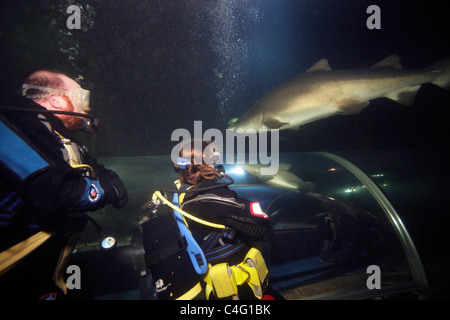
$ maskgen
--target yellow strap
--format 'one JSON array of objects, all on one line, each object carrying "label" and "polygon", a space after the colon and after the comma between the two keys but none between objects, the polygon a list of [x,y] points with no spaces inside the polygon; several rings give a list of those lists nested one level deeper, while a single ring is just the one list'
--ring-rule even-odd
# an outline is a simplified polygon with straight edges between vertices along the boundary
[{"label": "yellow strap", "polygon": [[65,272],[69,263],[71,254],[75,246],[81,232],[75,232],[66,235],[66,242],[62,251],[55,270],[53,277],[53,279],[57,286],[67,295],[67,284],[64,278]]},{"label": "yellow strap", "polygon": [[245,269],[250,275],[247,281],[246,281],[251,288],[255,296],[259,299],[261,299],[263,294],[262,289],[262,285],[268,273],[268,270],[263,257],[260,251],[255,248],[251,248],[247,254],[243,262],[238,266]]},{"label": "yellow strap", "polygon": [[175,186],[176,184],[177,189],[181,189],[180,188],[182,185],[180,180],[178,179],[174,181]]},{"label": "yellow strap", "polygon": [[158,198],[164,203],[174,210],[175,210],[182,214],[183,216],[188,218],[201,224],[214,228],[224,229],[226,228],[224,225],[212,223],[198,218],[184,211],[177,207],[165,198],[162,195],[159,191],[156,191],[153,196],[153,200],[157,200],[155,199]]},{"label": "yellow strap", "polygon": [[23,241],[0,253],[0,275],[6,272],[16,264],[27,255],[33,251],[37,248],[52,236],[52,233],[41,231]]},{"label": "yellow strap", "polygon": [[251,248],[242,263],[230,267],[227,263],[223,263],[212,266],[210,264],[208,273],[204,278],[206,285],[205,293],[208,300],[211,292],[215,293],[216,297],[221,298],[238,295],[238,291],[237,287],[247,283],[250,287],[257,298],[261,299],[263,294],[262,289],[262,283],[265,279],[268,273],[268,270],[261,252],[255,248]]},{"label": "yellow strap", "polygon": [[[188,224],[184,217],[189,217],[187,218],[194,217],[190,219],[193,220],[204,225],[212,227],[217,228],[225,229],[226,227],[224,225],[211,223],[205,220],[192,216],[184,211],[179,211],[183,209],[181,209],[182,203],[183,202],[186,195],[186,193],[184,192],[179,194],[178,201],[178,205],[180,209],[180,210],[176,210],[181,213],[186,224],[188,227]],[[180,179],[173,182],[176,185],[177,189],[180,189],[181,185]],[[185,190],[188,190],[194,186],[190,186]]]},{"label": "yellow strap", "polygon": [[209,300],[209,298],[212,291],[213,293],[213,285],[211,279],[209,275],[209,270],[211,266],[209,264],[208,273],[204,276],[203,281],[206,283],[205,292],[206,299]]},{"label": "yellow strap", "polygon": [[214,292],[217,298],[222,298],[237,295],[237,283],[232,268],[226,263],[220,263],[209,268],[209,271],[204,280],[207,284],[206,295],[209,299],[210,292]]},{"label": "yellow strap", "polygon": [[266,277],[268,273],[268,269],[265,263],[265,261],[261,253],[258,249],[254,248],[251,248],[247,254],[245,258],[245,263],[251,267],[252,267],[250,261],[254,264],[254,269],[255,267],[257,271],[260,278],[264,280]]},{"label": "yellow strap", "polygon": [[88,170],[90,172],[91,176],[95,177],[95,172],[92,167],[86,164],[84,164],[80,163],[79,157],[76,153],[72,145],[71,139],[67,139],[58,132],[54,131],[60,138],[63,144],[69,155],[69,163],[71,167],[76,168],[84,168]]},{"label": "yellow strap", "polygon": [[[178,197],[178,206],[181,210],[181,205],[184,200],[186,193],[182,192],[184,193],[180,193]],[[173,182],[176,185],[177,189],[180,189],[182,185],[180,180],[177,180]],[[189,225],[184,216],[182,215],[183,220],[185,224],[188,228],[189,230]],[[186,189],[187,190],[189,189],[193,186],[191,186]]]},{"label": "yellow strap", "polygon": [[184,294],[175,300],[191,300],[201,293],[202,289],[200,282],[198,282],[194,287]]},{"label": "yellow strap", "polygon": [[249,281],[249,280],[252,275],[250,272],[249,272],[239,264],[231,267],[235,278],[236,280],[236,282],[239,286]]}]

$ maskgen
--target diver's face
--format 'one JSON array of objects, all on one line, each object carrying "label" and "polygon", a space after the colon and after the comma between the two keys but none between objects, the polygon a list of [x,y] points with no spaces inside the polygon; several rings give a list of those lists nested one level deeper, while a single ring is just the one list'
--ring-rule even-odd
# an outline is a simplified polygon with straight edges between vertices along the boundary
[{"label": "diver's face", "polygon": [[71,107],[69,104],[68,107],[73,109],[73,112],[81,113],[86,114],[86,111],[88,111],[91,109],[88,107],[81,106],[76,99],[74,94],[77,90],[81,89],[80,85],[75,81],[74,80],[67,77],[64,77],[63,82],[64,80],[64,85],[66,89],[70,94],[67,96],[70,101]]},{"label": "diver's face", "polygon": [[[74,131],[78,130],[80,122],[84,119],[81,117],[70,115],[66,115],[62,114],[57,116],[59,116],[59,117],[67,128],[68,129],[72,131]],[[81,111],[77,111],[70,99],[69,97],[64,96],[63,99],[65,100],[66,104],[64,111],[75,112],[79,113]]]},{"label": "diver's face", "polygon": [[[80,113],[85,114],[87,113],[85,111],[91,110],[88,108],[82,109],[80,105],[73,100],[73,95],[63,96],[62,97],[64,101],[62,110],[65,111]],[[84,119],[81,117],[70,115],[58,115],[59,117],[67,128],[72,131],[78,130],[80,122]],[[63,78],[65,88],[68,92],[72,92],[81,87],[77,82],[67,77]]]}]

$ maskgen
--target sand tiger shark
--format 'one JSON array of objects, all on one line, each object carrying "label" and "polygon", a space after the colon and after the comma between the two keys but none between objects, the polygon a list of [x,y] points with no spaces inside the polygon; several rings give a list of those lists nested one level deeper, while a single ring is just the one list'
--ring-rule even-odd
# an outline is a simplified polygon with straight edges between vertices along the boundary
[{"label": "sand tiger shark", "polygon": [[346,70],[332,70],[326,59],[320,60],[305,72],[297,77],[290,80],[272,90],[255,103],[241,118],[234,122],[230,120],[229,129],[256,129],[297,129],[302,125],[324,118],[339,114],[356,114],[369,105],[369,101],[378,98],[386,97],[404,105],[411,105],[418,89],[425,83],[432,83],[444,89],[450,89],[450,57],[445,59],[426,68],[416,69],[402,69],[399,56],[394,54],[386,58],[369,68]]},{"label": "sand tiger shark", "polygon": [[256,164],[241,164],[240,167],[249,174],[257,178],[258,181],[267,183],[268,184],[280,188],[297,190],[305,193],[314,190],[315,186],[314,183],[310,182],[304,181],[289,171],[291,164],[280,164],[279,169],[276,174],[272,175],[265,175],[261,174],[261,170],[262,165]]}]

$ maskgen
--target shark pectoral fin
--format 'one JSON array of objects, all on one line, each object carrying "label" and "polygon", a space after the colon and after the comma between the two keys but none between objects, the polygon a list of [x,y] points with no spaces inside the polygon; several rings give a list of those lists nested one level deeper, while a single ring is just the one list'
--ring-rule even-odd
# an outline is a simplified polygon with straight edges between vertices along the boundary
[{"label": "shark pectoral fin", "polygon": [[279,164],[279,171],[287,171],[291,168],[292,164],[292,163],[288,164]]},{"label": "shark pectoral fin", "polygon": [[332,71],[332,70],[328,63],[327,59],[321,59],[308,69],[305,72],[305,73],[317,71]]},{"label": "shark pectoral fin", "polygon": [[255,176],[256,180],[260,183],[267,183],[267,181],[273,180],[273,176],[271,175],[267,175],[261,176],[263,175],[257,175],[259,176]]},{"label": "shark pectoral fin", "polygon": [[369,68],[386,68],[386,67],[394,69],[402,69],[399,56],[397,54],[393,54],[380,61],[374,65]]},{"label": "shark pectoral fin", "polygon": [[239,119],[240,118],[234,118],[230,119],[228,123],[228,127],[230,127],[234,125]]},{"label": "shark pectoral fin", "polygon": [[432,69],[437,70],[437,71],[439,75],[431,82],[435,85],[447,90],[450,90],[450,56],[445,59],[440,61],[432,66]]},{"label": "shark pectoral fin", "polygon": [[271,118],[264,121],[264,125],[269,128],[272,129],[278,129],[285,125],[287,125],[290,123],[288,122],[282,122],[276,119]]},{"label": "shark pectoral fin", "polygon": [[412,105],[414,101],[415,96],[418,90],[421,86],[422,85],[418,85],[418,86],[403,88],[389,93],[386,97],[395,101],[403,105],[408,106]]},{"label": "shark pectoral fin", "polygon": [[450,90],[450,74],[443,74],[442,76],[438,77],[434,80],[432,82],[433,84],[438,86],[444,89],[449,90]]},{"label": "shark pectoral fin", "polygon": [[369,101],[360,101],[351,99],[343,101],[340,101],[340,108],[339,106],[340,113],[349,114],[357,114],[362,110],[369,105]]},{"label": "shark pectoral fin", "polygon": [[450,57],[448,57],[434,64],[430,67],[431,70],[435,70],[437,74],[436,73],[437,76],[431,83],[440,87],[447,90],[450,90]]}]

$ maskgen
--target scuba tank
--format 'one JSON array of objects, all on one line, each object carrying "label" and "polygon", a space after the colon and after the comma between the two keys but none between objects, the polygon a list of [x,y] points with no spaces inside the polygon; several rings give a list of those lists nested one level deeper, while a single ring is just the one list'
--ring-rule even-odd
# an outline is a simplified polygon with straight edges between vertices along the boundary
[{"label": "scuba tank", "polygon": [[[208,273],[208,264],[202,250],[192,235],[184,219],[183,214],[195,220],[196,218],[183,211],[178,208],[178,195],[189,191],[177,185],[180,189],[155,191],[151,201],[144,204],[141,208],[150,219],[142,224],[143,245],[145,252],[144,257],[146,265],[152,275],[158,298],[163,300],[172,299],[188,300],[202,297],[203,291],[200,280]],[[223,165],[217,167],[230,182],[221,184],[214,187],[222,187],[235,181],[224,173]],[[173,202],[169,202],[166,198],[166,191],[174,194]],[[226,226],[200,221],[214,228],[224,228]]]},{"label": "scuba tank", "polygon": [[[186,193],[191,191],[185,186],[181,186],[180,182],[176,180],[177,190],[163,189],[154,193],[152,199],[141,207],[147,214],[150,219],[142,224],[143,247],[145,251],[144,257],[147,268],[151,271],[155,289],[159,299],[181,300],[204,299],[209,299],[212,293],[218,298],[237,297],[238,287],[246,283],[250,286],[256,298],[261,299],[263,294],[263,283],[266,278],[268,271],[261,253],[255,247],[249,250],[243,262],[230,267],[227,263],[220,263],[213,266],[207,262],[204,253],[190,232],[184,217],[215,229],[223,231],[230,231],[226,226],[205,221],[189,214],[178,207],[179,199]],[[227,183],[222,183],[215,186],[195,189],[196,192],[209,190],[225,186],[235,182],[232,178],[224,174],[221,175],[231,181]],[[166,199],[165,191],[174,193],[173,203]]]},{"label": "scuba tank", "polygon": [[198,246],[183,221],[177,220],[173,212],[165,206],[160,207],[161,203],[161,199],[156,199],[144,205],[145,209],[149,215],[149,220],[142,224],[143,240],[143,245],[145,252],[144,257],[147,268],[150,269],[159,300],[189,300],[194,299],[202,294],[201,280],[201,276],[207,273],[207,263],[202,251]]}]

